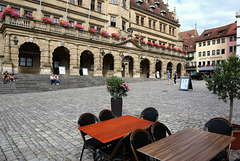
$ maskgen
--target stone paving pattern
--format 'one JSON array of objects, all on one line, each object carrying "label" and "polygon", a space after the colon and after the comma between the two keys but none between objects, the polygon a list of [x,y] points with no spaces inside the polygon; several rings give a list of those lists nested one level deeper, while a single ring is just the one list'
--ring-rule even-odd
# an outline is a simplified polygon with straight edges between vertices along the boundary
[{"label": "stone paving pattern", "polygon": [[[10,95],[0,95],[0,161],[9,160],[9,161],[16,160],[40,161],[55,160],[79,160],[80,154],[82,148],[83,142],[77,127],[77,120],[80,115],[86,112],[92,113],[98,116],[99,112],[104,109],[110,109],[110,96],[105,86],[93,87],[36,93],[30,93]],[[188,127],[199,129],[203,129],[204,124],[211,118],[216,117],[223,117],[228,118],[229,110],[229,103],[225,103],[206,89],[204,81],[192,81],[194,90],[184,91],[179,91],[179,85],[166,85],[166,81],[161,80],[157,81],[152,81],[132,83],[130,85],[132,89],[128,97],[124,98],[123,103],[123,115],[127,114],[139,116],[142,110],[147,107],[155,107],[159,113],[159,121],[167,125],[173,133]],[[234,100],[233,123],[240,124],[240,101]],[[83,161],[92,161],[92,156],[86,149],[84,156]],[[231,160],[240,156],[240,150],[231,151]]]}]

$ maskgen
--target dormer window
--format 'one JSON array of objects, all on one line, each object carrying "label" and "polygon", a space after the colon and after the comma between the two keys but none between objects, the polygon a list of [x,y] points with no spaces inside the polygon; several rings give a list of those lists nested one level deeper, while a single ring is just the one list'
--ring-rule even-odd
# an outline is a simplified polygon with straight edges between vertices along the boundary
[{"label": "dormer window", "polygon": [[162,16],[166,16],[166,11],[165,10],[161,10],[160,12]]},{"label": "dormer window", "polygon": [[136,4],[137,3],[143,3],[143,0],[137,0]]},{"label": "dormer window", "polygon": [[224,30],[221,31],[220,32],[219,30],[218,35],[222,35],[224,31]]},{"label": "dormer window", "polygon": [[150,5],[149,8],[154,9],[155,9],[155,6],[154,5]]},{"label": "dormer window", "polygon": [[158,1],[156,1],[155,4],[160,5],[160,2]]},{"label": "dormer window", "polygon": [[210,36],[210,33],[206,33],[208,34],[204,34],[204,37],[206,37]]}]

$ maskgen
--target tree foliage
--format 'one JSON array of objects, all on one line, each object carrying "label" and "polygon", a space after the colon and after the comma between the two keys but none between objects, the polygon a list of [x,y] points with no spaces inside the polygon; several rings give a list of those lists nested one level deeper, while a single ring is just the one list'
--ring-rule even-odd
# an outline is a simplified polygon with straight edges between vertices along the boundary
[{"label": "tree foliage", "polygon": [[219,64],[215,70],[215,72],[212,76],[212,78],[207,78],[205,79],[207,87],[210,91],[213,91],[213,93],[218,95],[219,99],[222,99],[225,103],[228,99],[230,102],[230,109],[229,118],[230,122],[232,118],[233,102],[234,98],[240,99],[240,62],[239,57],[232,55],[226,60],[228,61],[224,61],[220,64]]}]

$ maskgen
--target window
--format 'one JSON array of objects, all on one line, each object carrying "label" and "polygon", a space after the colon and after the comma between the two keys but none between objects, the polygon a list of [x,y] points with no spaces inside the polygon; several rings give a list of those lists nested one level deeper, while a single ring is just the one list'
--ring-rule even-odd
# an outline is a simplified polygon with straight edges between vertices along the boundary
[{"label": "window", "polygon": [[112,3],[116,4],[117,3],[116,0],[111,0],[111,4]]},{"label": "window", "polygon": [[69,3],[74,4],[74,0],[69,0]]},{"label": "window", "polygon": [[205,61],[203,61],[203,66],[205,66]]},{"label": "window", "polygon": [[123,7],[126,8],[126,0],[123,0]]},{"label": "window", "polygon": [[207,61],[207,65],[210,66],[210,61]]},{"label": "window", "polygon": [[32,67],[33,66],[32,57],[20,57],[19,64],[19,66]]},{"label": "window", "polygon": [[206,52],[204,50],[203,52],[203,56],[206,56]]},{"label": "window", "polygon": [[202,45],[200,41],[199,43],[199,47],[203,46]]},{"label": "window", "polygon": [[222,43],[225,43],[225,38],[222,38]]},{"label": "window", "polygon": [[169,33],[171,36],[171,27],[169,25]]},{"label": "window", "polygon": [[201,57],[201,52],[199,52],[199,57]]},{"label": "window", "polygon": [[212,50],[212,55],[215,55],[215,50]]},{"label": "window", "polygon": [[136,24],[139,25],[139,16],[136,16]]},{"label": "window", "polygon": [[221,54],[225,54],[225,49],[222,49],[221,52]]},{"label": "window", "polygon": [[207,51],[207,56],[210,56],[210,51]]},{"label": "window", "polygon": [[145,18],[141,17],[141,25],[144,26],[144,19]]},{"label": "window", "polygon": [[95,27],[91,25],[90,28],[95,28]]},{"label": "window", "polygon": [[154,21],[153,21],[153,28],[154,30],[156,26],[156,22]]},{"label": "window", "polygon": [[203,42],[203,46],[206,46],[206,42]]},{"label": "window", "polygon": [[82,6],[82,0],[78,0],[78,5],[81,6]]},{"label": "window", "polygon": [[159,30],[160,28],[160,32],[162,32],[162,23],[160,23]]},{"label": "window", "polygon": [[98,2],[97,5],[97,11],[100,12],[101,12],[101,4],[103,3]]},{"label": "window", "polygon": [[30,11],[24,10],[24,15],[32,15],[32,11]]},{"label": "window", "polygon": [[207,41],[207,45],[209,46],[210,45],[210,41]]},{"label": "window", "polygon": [[151,28],[151,20],[149,20],[149,28]]},{"label": "window", "polygon": [[215,60],[213,60],[212,63],[213,66],[215,66]]},{"label": "window", "polygon": [[16,10],[16,12],[20,13],[20,9],[15,8],[11,7],[15,10]]},{"label": "window", "polygon": [[165,34],[166,30],[166,25],[163,25],[163,31]]},{"label": "window", "polygon": [[229,52],[236,52],[236,46],[230,46],[229,48]]},{"label": "window", "polygon": [[112,27],[116,27],[116,17],[111,16],[111,25]]},{"label": "window", "polygon": [[217,55],[220,55],[220,49],[217,50]]},{"label": "window", "polygon": [[99,33],[101,32],[101,28],[99,27],[97,27],[98,34]]},{"label": "window", "polygon": [[201,66],[201,62],[199,62],[199,66]]},{"label": "window", "polygon": [[44,17],[50,18],[50,15],[44,15]]},{"label": "window", "polygon": [[174,34],[175,31],[173,27],[172,30],[172,34],[174,37],[175,32]]},{"label": "window", "polygon": [[220,64],[220,60],[217,60],[217,64]]},{"label": "window", "polygon": [[126,28],[126,22],[122,20],[122,30],[124,30],[125,32]]},{"label": "window", "polygon": [[6,6],[0,5],[0,12],[1,12],[6,9]]},{"label": "window", "polygon": [[212,40],[212,45],[215,45],[215,40]]},{"label": "window", "polygon": [[54,19],[54,23],[59,23],[59,18],[58,17],[54,17],[53,21]]},{"label": "window", "polygon": [[95,0],[91,0],[91,10],[94,10],[95,8]]},{"label": "window", "polygon": [[220,39],[217,39],[217,44],[220,44]]}]

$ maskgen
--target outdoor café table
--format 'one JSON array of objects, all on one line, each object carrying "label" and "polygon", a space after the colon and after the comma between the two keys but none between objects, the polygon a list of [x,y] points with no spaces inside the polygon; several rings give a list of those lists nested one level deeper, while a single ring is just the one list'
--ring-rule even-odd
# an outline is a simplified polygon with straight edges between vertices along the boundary
[{"label": "outdoor caf\u00e9 table", "polygon": [[138,151],[153,158],[163,161],[207,161],[213,158],[222,150],[230,144],[235,138],[230,136],[222,135],[208,132],[191,128],[187,128],[167,137],[147,145],[143,147],[138,149]]},{"label": "outdoor caf\u00e9 table", "polygon": [[107,143],[125,136],[127,134],[133,130],[134,130],[138,128],[144,129],[148,127],[149,125],[153,123],[153,122],[146,120],[134,116],[128,115],[124,115],[126,116],[119,117],[104,121],[88,125],[80,127],[78,129],[85,133],[102,142],[103,143]]}]

